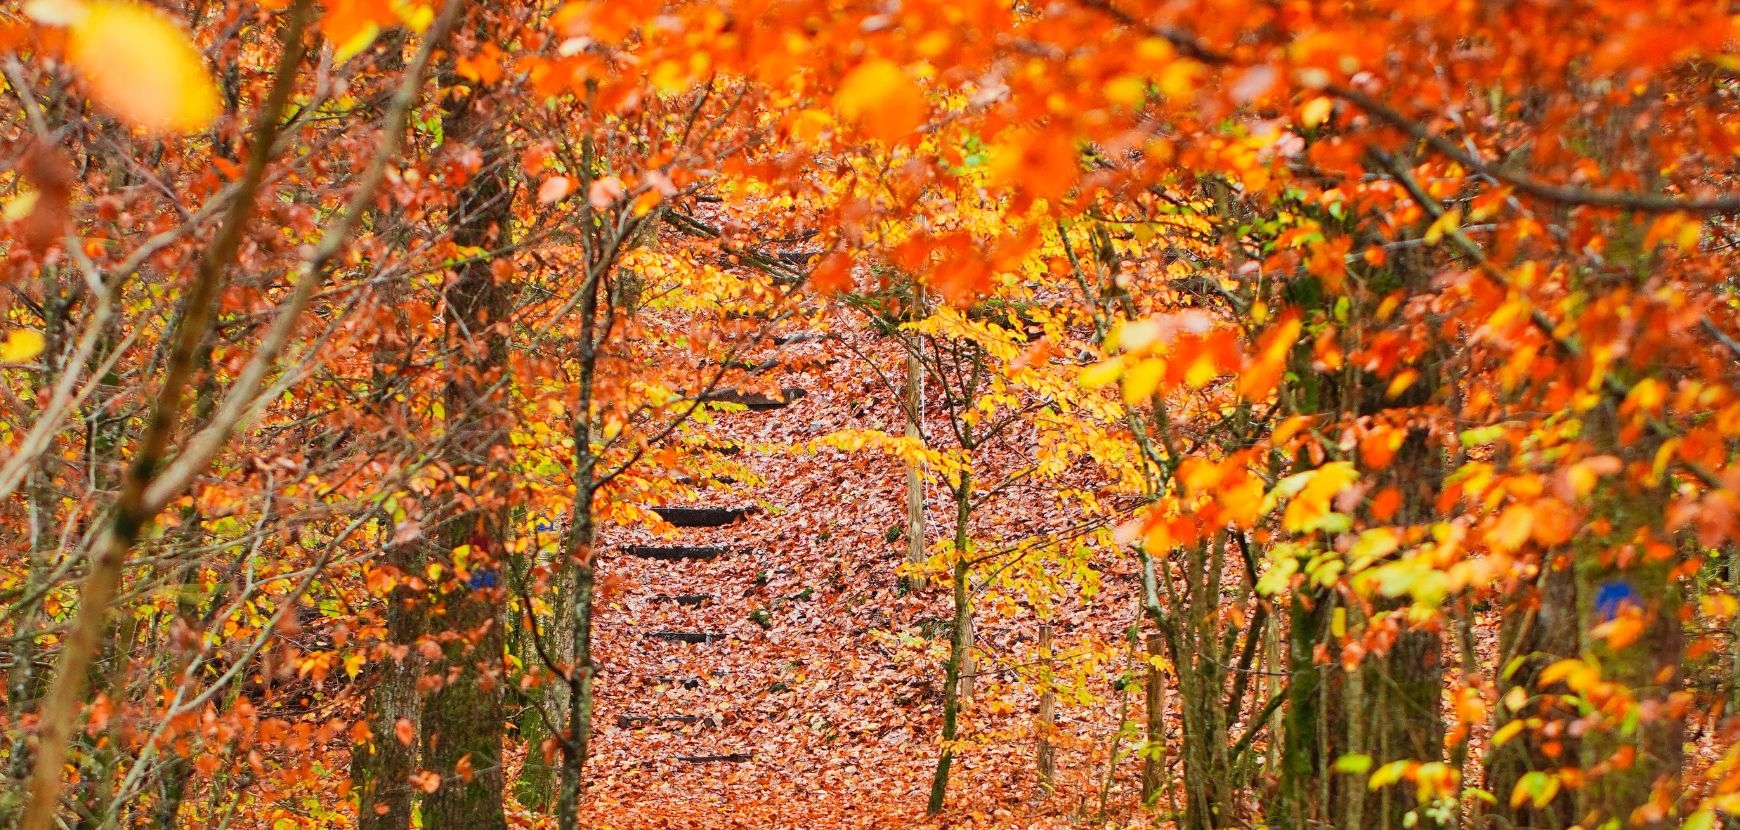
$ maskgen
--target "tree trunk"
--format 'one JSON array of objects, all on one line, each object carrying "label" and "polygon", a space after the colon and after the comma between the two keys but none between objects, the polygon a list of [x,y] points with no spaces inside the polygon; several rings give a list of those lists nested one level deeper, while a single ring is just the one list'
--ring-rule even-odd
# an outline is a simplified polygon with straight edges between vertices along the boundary
[{"label": "tree trunk", "polygon": [[[906,463],[906,519],[907,563],[915,567],[923,564],[928,558],[926,542],[924,484],[920,464],[909,459]],[[918,350],[922,339],[910,335],[907,345],[906,375],[904,388],[905,418],[905,437],[910,440],[921,440],[923,435],[922,426],[924,415],[924,369]],[[913,301],[912,317],[919,320],[923,314],[923,287],[915,283],[912,287]],[[916,577],[908,577],[906,581],[909,588],[917,589],[923,581]]]},{"label": "tree trunk", "polygon": [[[1394,761],[1442,762],[1444,758],[1444,727],[1441,701],[1444,684],[1442,632],[1413,626],[1402,620],[1398,638],[1387,654],[1369,659],[1362,668],[1364,701],[1356,705],[1350,700],[1348,728],[1363,727],[1363,748],[1350,739],[1346,752],[1371,754],[1375,767]],[[1424,428],[1410,429],[1385,473],[1402,494],[1402,507],[1394,520],[1403,526],[1422,526],[1430,524],[1443,477],[1444,465]],[[1441,826],[1415,797],[1415,789],[1400,783],[1372,791],[1349,785],[1350,799],[1367,801],[1361,820],[1380,830],[1429,829]],[[1381,604],[1396,615],[1406,614],[1402,602]],[[1436,387],[1436,383],[1416,384],[1418,391]],[[1366,720],[1360,712],[1372,712],[1375,716]]]},{"label": "tree trunk", "polygon": [[1145,687],[1145,713],[1144,736],[1145,741],[1141,779],[1141,798],[1144,806],[1152,807],[1161,795],[1166,770],[1165,747],[1165,674],[1159,665],[1164,655],[1164,637],[1158,632],[1150,632],[1146,639],[1148,664]]},{"label": "tree trunk", "polygon": [[1040,666],[1041,690],[1037,716],[1036,735],[1036,768],[1039,799],[1047,798],[1055,791],[1056,749],[1052,741],[1056,730],[1056,695],[1054,685],[1054,661],[1052,643],[1052,626],[1048,623],[1042,623],[1039,628],[1038,647]]},{"label": "tree trunk", "polygon": [[[906,497],[906,561],[913,566],[920,566],[927,560],[924,483],[920,466],[915,460],[907,460],[906,465],[905,493]],[[920,426],[923,416],[923,369],[914,345],[907,357],[907,374],[905,384],[905,436],[910,440],[919,440],[923,437]],[[923,581],[916,577],[908,577],[909,587],[915,587]]]},{"label": "tree trunk", "polygon": [[[1543,686],[1537,681],[1542,670],[1556,661],[1581,654],[1576,578],[1571,550],[1546,551],[1539,576],[1520,600],[1508,606],[1500,630],[1498,701],[1493,722],[1495,733],[1509,721],[1537,717],[1547,722],[1572,720],[1578,715],[1560,696],[1570,691],[1562,682]],[[1572,794],[1563,790],[1538,807],[1529,799],[1512,808],[1509,799],[1526,772],[1553,770],[1575,761],[1579,754],[1576,740],[1566,733],[1547,738],[1538,730],[1525,727],[1507,742],[1491,748],[1487,754],[1486,789],[1497,798],[1492,811],[1513,827],[1568,827],[1575,822]],[[1519,688],[1527,703],[1515,711],[1506,703]]]},{"label": "tree trunk", "polygon": [[[574,557],[578,560],[574,565],[570,600],[573,656],[568,668],[567,711],[563,713],[567,728],[564,736],[558,805],[558,825],[563,830],[576,830],[585,764],[589,755],[595,674],[591,651],[595,572],[594,531],[591,514],[591,488],[582,485],[583,508],[576,516]],[[580,435],[589,442],[590,429],[582,429]],[[590,463],[583,465],[590,477]]]},{"label": "tree trunk", "polygon": [[[365,715],[371,738],[352,749],[353,783],[358,794],[358,830],[407,830],[411,827],[415,792],[410,781],[416,765],[421,725],[421,698],[416,685],[425,665],[416,641],[425,632],[425,596],[405,583],[407,579],[424,573],[428,542],[388,543],[381,553],[380,564],[400,576],[384,602],[386,660],[377,661]],[[410,348],[402,337],[411,327],[398,301],[402,286],[389,285],[382,288],[379,323],[388,326],[372,355],[371,388],[381,422],[410,429],[411,415],[397,393],[397,376]],[[384,73],[404,71],[403,50],[410,37],[406,30],[395,30],[380,37],[378,67]],[[389,107],[393,89],[385,85],[373,95],[375,110]],[[411,227],[396,222],[392,232],[400,243],[409,239]]]},{"label": "tree trunk", "polygon": [[[405,830],[411,826],[414,792],[409,781],[416,768],[418,737],[421,730],[421,702],[415,685],[424,665],[416,643],[424,628],[422,596],[400,580],[388,595],[386,611],[386,634],[389,656],[379,663],[378,675],[368,703],[367,721],[371,737],[367,743],[353,749],[359,794],[358,830]],[[414,543],[389,546],[382,563],[406,576],[419,572],[423,557],[422,546]],[[409,729],[400,729],[401,720]]]},{"label": "tree trunk", "polygon": [[[1612,720],[1582,734],[1582,769],[1591,772],[1581,795],[1580,817],[1594,814],[1594,827],[1613,819],[1628,827],[1663,828],[1679,824],[1672,811],[1680,795],[1676,782],[1682,765],[1683,720],[1671,714],[1670,698],[1679,687],[1682,647],[1679,592],[1671,575],[1677,558],[1661,525],[1666,509],[1664,487],[1630,479],[1628,472],[1605,481],[1590,497],[1591,511],[1585,529],[1574,538],[1576,594],[1588,661],[1599,667],[1602,680],[1620,684],[1635,699],[1640,715],[1630,732]],[[1646,463],[1655,456],[1655,440],[1641,440],[1622,446],[1614,402],[1608,401],[1587,415],[1584,428],[1594,446],[1614,448],[1631,464]],[[1635,617],[1642,629],[1631,643],[1601,635],[1596,629],[1624,617]]]},{"label": "tree trunk", "polygon": [[927,806],[927,814],[936,815],[943,810],[954,752],[953,743],[956,739],[961,699],[962,675],[967,663],[967,652],[970,647],[971,603],[969,580],[968,520],[970,516],[971,474],[963,469],[954,487],[956,504],[955,559],[952,574],[953,621],[949,656],[946,669],[944,688],[942,744]]},{"label": "tree trunk", "polygon": [[[512,284],[496,279],[492,261],[474,260],[461,265],[446,292],[447,346],[455,360],[446,394],[452,494],[461,506],[438,537],[447,548],[436,555],[447,568],[428,622],[443,642],[438,674],[443,680],[425,700],[423,716],[423,766],[441,778],[441,785],[425,798],[422,813],[426,826],[457,830],[503,830],[506,826],[503,803],[504,653],[505,566],[511,450],[508,426],[507,358]],[[489,250],[506,245],[512,218],[512,198],[502,137],[485,100],[474,95],[450,100],[443,118],[446,141],[475,148],[485,158],[479,170],[458,192],[450,217],[454,243]],[[445,84],[459,84],[449,69]]]}]

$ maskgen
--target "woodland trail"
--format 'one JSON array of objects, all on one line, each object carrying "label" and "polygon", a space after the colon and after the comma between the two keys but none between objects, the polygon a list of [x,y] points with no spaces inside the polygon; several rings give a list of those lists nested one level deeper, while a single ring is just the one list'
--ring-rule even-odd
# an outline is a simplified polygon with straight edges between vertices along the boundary
[{"label": "woodland trail", "polygon": [[[707,441],[736,445],[733,453],[721,457],[729,472],[699,484],[697,497],[676,507],[743,509],[743,517],[720,525],[717,516],[697,516],[666,538],[640,528],[619,528],[604,538],[607,592],[598,620],[598,650],[604,681],[600,684],[591,809],[598,820],[616,827],[663,826],[680,816],[684,827],[875,826],[874,812],[848,809],[864,797],[831,789],[875,779],[839,769],[834,743],[918,738],[899,712],[883,704],[886,722],[839,722],[847,702],[875,692],[857,683],[856,666],[882,657],[865,648],[869,622],[851,604],[847,583],[892,582],[892,562],[877,573],[854,573],[848,548],[862,548],[817,501],[878,529],[893,519],[897,490],[879,497],[895,480],[872,482],[795,453],[795,446],[849,417],[853,404],[805,371],[780,371],[777,385],[805,392],[787,404],[716,413]],[[907,769],[881,770],[904,784],[900,797],[921,804],[930,755],[914,751]],[[821,355],[822,343],[771,345],[764,356],[788,361]],[[834,552],[834,572],[810,556],[820,544]],[[801,816],[790,813],[799,804],[809,807]]]},{"label": "woodland trail", "polygon": [[[783,364],[768,385],[803,390],[788,406],[717,412],[698,431],[711,446],[729,445],[714,478],[697,482],[693,498],[660,507],[744,509],[744,517],[719,525],[716,516],[678,517],[713,526],[673,527],[668,536],[655,533],[647,520],[617,522],[605,534],[596,648],[601,671],[587,812],[591,826],[616,828],[886,827],[919,825],[935,761],[941,664],[889,649],[888,632],[920,632],[942,620],[944,592],[904,595],[894,587],[904,544],[890,539],[889,529],[903,523],[904,470],[896,460],[808,447],[812,440],[849,426],[897,430],[901,414],[895,399],[853,351],[874,355],[874,338],[847,329],[830,340],[769,346],[749,359],[779,358]],[[957,757],[956,785],[1008,827],[1012,815],[1025,815],[1034,827],[1056,826],[1060,807],[1032,805],[1031,760],[1024,740]],[[1004,727],[1019,733],[1029,726],[1030,710],[1018,706]],[[931,517],[944,516],[943,494],[932,493]],[[839,345],[841,337],[863,340],[850,350]],[[1065,769],[1078,753],[1064,748]],[[1085,747],[1076,763],[1090,770]]]}]

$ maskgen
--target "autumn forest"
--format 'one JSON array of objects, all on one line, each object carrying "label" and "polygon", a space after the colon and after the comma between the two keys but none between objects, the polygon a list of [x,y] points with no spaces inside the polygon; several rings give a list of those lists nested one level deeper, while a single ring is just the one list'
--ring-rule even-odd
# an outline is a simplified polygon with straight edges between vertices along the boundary
[{"label": "autumn forest", "polygon": [[296,830],[756,828],[1273,828],[1277,830],[1733,830],[1740,827],[1740,110],[1740,6],[1706,0],[0,0],[0,828]]}]

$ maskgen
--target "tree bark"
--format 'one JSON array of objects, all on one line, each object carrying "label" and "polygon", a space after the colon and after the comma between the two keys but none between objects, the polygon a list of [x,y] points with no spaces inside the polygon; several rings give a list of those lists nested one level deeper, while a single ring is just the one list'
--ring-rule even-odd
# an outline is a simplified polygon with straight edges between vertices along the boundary
[{"label": "tree bark", "polygon": [[1049,797],[1055,790],[1056,760],[1056,749],[1052,741],[1056,730],[1056,696],[1054,678],[1054,661],[1052,643],[1052,626],[1048,623],[1042,623],[1039,628],[1038,647],[1040,665],[1041,693],[1038,707],[1036,731],[1036,769],[1038,785],[1038,795],[1041,799]]},{"label": "tree bark", "polygon": [[[504,733],[505,623],[508,516],[512,454],[509,430],[507,361],[513,284],[496,276],[496,262],[476,258],[459,267],[446,292],[446,346],[453,359],[446,399],[450,479],[460,512],[445,519],[439,538],[446,548],[436,554],[447,568],[428,623],[443,642],[438,684],[424,702],[422,738],[425,768],[442,778],[440,786],[423,799],[422,813],[427,826],[460,830],[505,830],[502,748]],[[505,246],[511,234],[513,196],[502,129],[488,109],[488,99],[475,94],[449,99],[442,123],[447,142],[476,149],[484,158],[480,167],[457,193],[449,222],[455,244],[489,250]],[[452,69],[444,71],[446,86],[460,84]]]},{"label": "tree bark", "polygon": [[963,469],[955,483],[954,492],[956,504],[955,557],[952,574],[953,623],[944,686],[942,744],[926,810],[930,816],[941,812],[945,804],[948,781],[954,755],[953,743],[957,738],[958,718],[962,700],[961,685],[963,670],[967,663],[967,652],[970,647],[971,596],[968,578],[970,569],[968,527],[971,503],[971,473]]}]

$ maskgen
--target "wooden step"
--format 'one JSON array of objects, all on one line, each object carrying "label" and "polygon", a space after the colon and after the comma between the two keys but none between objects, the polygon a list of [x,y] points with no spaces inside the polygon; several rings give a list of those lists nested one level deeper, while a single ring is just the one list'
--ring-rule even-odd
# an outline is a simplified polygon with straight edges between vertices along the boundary
[{"label": "wooden step", "polygon": [[742,359],[733,359],[724,361],[723,365],[729,369],[742,371],[751,374],[760,374],[774,369],[780,366],[780,360],[771,358],[760,361],[753,361]]},{"label": "wooden step", "polygon": [[647,634],[649,638],[693,644],[702,644],[720,641],[726,638],[726,634],[722,632],[690,632],[668,631],[658,631]]},{"label": "wooden step", "polygon": [[728,552],[728,548],[715,546],[668,546],[630,545],[623,549],[628,555],[637,558],[667,561],[698,560],[712,560]]},{"label": "wooden step", "polygon": [[618,715],[616,721],[618,727],[627,729],[640,728],[668,724],[687,725],[705,722],[710,725],[714,725],[711,719],[695,715],[656,715],[652,716]]},{"label": "wooden step", "polygon": [[668,602],[683,606],[699,606],[710,600],[715,599],[714,595],[704,594],[679,594],[675,595],[659,594],[651,599],[655,602]]},{"label": "wooden step", "polygon": [[647,685],[658,686],[674,686],[686,689],[695,689],[700,688],[703,682],[701,678],[690,676],[652,676],[643,679]]},{"label": "wooden step", "polygon": [[674,526],[691,528],[700,527],[719,527],[740,521],[748,515],[750,508],[723,508],[671,506],[652,508],[660,517]]},{"label": "wooden step", "polygon": [[701,401],[708,403],[725,403],[742,405],[752,411],[765,411],[781,409],[788,406],[794,401],[806,394],[805,390],[794,387],[781,388],[781,397],[776,398],[757,392],[746,392],[735,388],[718,389],[702,394]]},{"label": "wooden step", "polygon": [[742,753],[731,753],[729,754],[717,754],[683,755],[675,756],[676,760],[694,764],[719,763],[739,763],[753,761],[753,755]]},{"label": "wooden step", "polygon": [[[737,478],[727,475],[710,475],[704,479],[684,474],[680,474],[674,478],[676,483],[686,485],[703,485],[708,484],[731,485],[739,483]],[[740,453],[740,447],[733,447],[730,454],[734,455]]]}]

